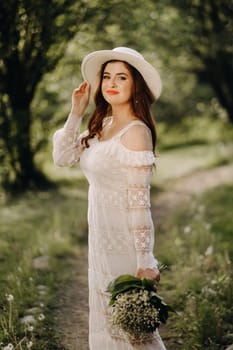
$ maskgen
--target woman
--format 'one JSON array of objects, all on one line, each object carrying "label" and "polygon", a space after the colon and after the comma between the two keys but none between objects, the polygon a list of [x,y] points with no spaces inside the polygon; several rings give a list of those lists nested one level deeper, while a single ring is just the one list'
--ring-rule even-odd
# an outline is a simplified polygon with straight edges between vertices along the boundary
[{"label": "woman", "polygon": [[[78,89],[74,90],[72,97],[72,108],[64,127],[56,132],[53,139],[54,145],[53,155],[55,164],[62,166],[70,166],[80,161],[80,165],[89,182],[88,207],[89,242],[89,326],[89,345],[91,350],[129,350],[133,349],[158,350],[166,349],[157,331],[154,335],[153,341],[145,345],[133,344],[126,339],[122,333],[112,328],[108,320],[108,296],[106,292],[106,288],[110,281],[122,274],[128,274],[159,280],[159,271],[153,254],[154,238],[154,229],[151,217],[149,184],[155,159],[153,151],[156,143],[156,131],[150,111],[150,105],[161,94],[161,82],[158,72],[137,52],[128,48],[121,47],[113,50],[106,50],[94,52],[85,57],[82,64],[82,73],[85,80]],[[82,119],[88,105],[91,88],[95,90],[95,108],[88,125],[88,130],[80,135],[79,131]]]}]

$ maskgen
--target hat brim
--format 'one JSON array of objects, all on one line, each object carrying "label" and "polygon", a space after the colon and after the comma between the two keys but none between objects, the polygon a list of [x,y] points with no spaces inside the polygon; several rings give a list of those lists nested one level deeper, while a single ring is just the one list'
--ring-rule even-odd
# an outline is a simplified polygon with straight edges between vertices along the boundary
[{"label": "hat brim", "polygon": [[98,73],[102,65],[103,64],[108,61],[113,60],[125,61],[137,69],[143,77],[153,96],[156,101],[159,97],[162,89],[162,84],[160,76],[158,72],[150,63],[145,60],[131,54],[110,50],[99,50],[101,51],[96,51],[89,54],[84,58],[81,67],[81,71],[83,77],[91,86],[94,90],[99,81]]}]

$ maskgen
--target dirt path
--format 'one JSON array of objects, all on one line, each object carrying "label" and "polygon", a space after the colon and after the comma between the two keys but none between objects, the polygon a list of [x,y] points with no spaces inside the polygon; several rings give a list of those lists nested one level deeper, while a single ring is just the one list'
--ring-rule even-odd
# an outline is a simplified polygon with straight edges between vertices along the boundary
[{"label": "dirt path", "polygon": [[[57,318],[58,332],[61,335],[62,343],[64,350],[88,350],[88,298],[87,275],[87,247],[84,246],[80,248],[80,254],[73,267],[72,275],[73,275],[72,281],[66,287],[66,289],[60,292],[58,303],[59,308],[56,316]],[[164,217],[170,214],[175,206],[179,206],[189,200],[193,195],[197,195],[210,189],[220,184],[232,183],[233,179],[233,164],[212,169],[200,171],[188,176],[180,178],[166,185],[166,192],[159,193],[156,197],[156,202],[153,206],[153,214],[159,222],[162,222]]]},{"label": "dirt path", "polygon": [[233,164],[229,165],[223,166],[215,168],[199,171],[187,176],[181,177],[173,181],[166,184],[166,191],[158,194],[155,201],[153,205],[153,211],[155,216],[162,222],[164,215],[169,215],[175,206],[177,207],[180,205],[185,203],[190,200],[192,196],[197,195],[209,190],[217,185],[231,183],[233,182]]},{"label": "dirt path", "polygon": [[88,290],[87,267],[87,246],[84,245],[80,247],[80,251],[77,260],[73,262],[73,267],[71,272],[72,276],[72,279],[65,289],[59,292],[58,299],[58,308],[56,313],[58,334],[64,348],[64,350],[88,350]]}]

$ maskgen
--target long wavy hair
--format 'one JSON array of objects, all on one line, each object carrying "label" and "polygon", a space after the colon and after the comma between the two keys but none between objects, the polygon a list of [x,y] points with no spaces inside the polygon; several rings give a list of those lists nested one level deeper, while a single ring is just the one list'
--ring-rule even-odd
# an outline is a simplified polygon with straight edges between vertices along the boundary
[{"label": "long wavy hair", "polygon": [[[131,101],[132,107],[133,112],[136,117],[147,125],[151,132],[152,137],[153,149],[154,151],[156,146],[157,136],[156,129],[154,120],[151,111],[151,105],[154,100],[154,98],[143,78],[141,74],[132,66],[126,62],[122,61],[130,72],[133,78],[134,84]],[[90,147],[88,141],[97,135],[99,138],[101,133],[103,124],[103,119],[111,113],[111,107],[108,103],[103,97],[101,89],[104,71],[107,64],[111,62],[115,62],[115,60],[111,60],[104,63],[101,67],[99,74],[99,84],[94,95],[95,109],[89,121],[88,126],[88,130],[89,132],[87,136],[83,137],[82,142],[86,147]]]}]

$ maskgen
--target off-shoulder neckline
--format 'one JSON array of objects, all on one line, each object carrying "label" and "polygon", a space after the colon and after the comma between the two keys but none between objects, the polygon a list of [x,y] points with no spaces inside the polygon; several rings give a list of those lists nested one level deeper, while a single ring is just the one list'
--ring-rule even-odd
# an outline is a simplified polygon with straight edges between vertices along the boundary
[{"label": "off-shoulder neckline", "polygon": [[110,138],[105,140],[97,139],[99,143],[105,143],[110,141],[114,139],[118,136],[119,136],[129,128],[132,126],[130,125],[142,125],[146,126],[146,124],[142,122],[142,121],[138,119],[139,120],[133,120],[131,121],[125,126],[117,132]]}]

